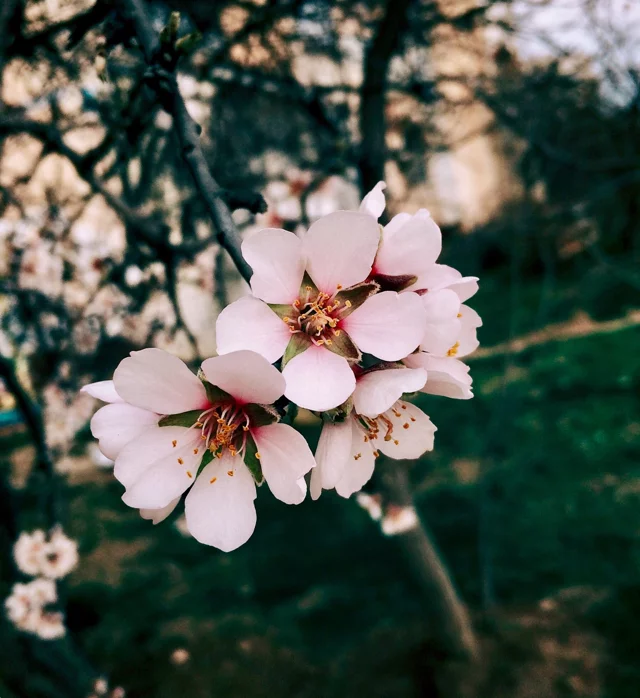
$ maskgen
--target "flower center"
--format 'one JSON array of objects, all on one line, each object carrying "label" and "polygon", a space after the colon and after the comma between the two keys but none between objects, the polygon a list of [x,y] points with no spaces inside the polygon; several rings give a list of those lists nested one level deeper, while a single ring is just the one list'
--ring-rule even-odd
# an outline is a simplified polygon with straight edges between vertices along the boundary
[{"label": "flower center", "polygon": [[232,456],[242,455],[246,447],[247,436],[250,422],[249,418],[236,403],[219,406],[209,408],[199,415],[198,420],[193,426],[200,429],[206,448],[216,456],[221,455],[222,451],[226,448]]},{"label": "flower center", "polygon": [[297,299],[293,302],[291,316],[284,317],[283,321],[287,324],[291,333],[302,332],[309,336],[315,345],[332,344],[332,337],[339,337],[342,331],[337,327],[343,311],[352,305],[349,300],[342,302],[329,294],[322,292],[315,293],[311,286],[305,286],[306,295]]}]

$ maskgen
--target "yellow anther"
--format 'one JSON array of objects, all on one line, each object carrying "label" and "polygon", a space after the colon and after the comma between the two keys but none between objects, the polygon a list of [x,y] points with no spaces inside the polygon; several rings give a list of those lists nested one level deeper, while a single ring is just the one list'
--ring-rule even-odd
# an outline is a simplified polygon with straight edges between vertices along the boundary
[{"label": "yellow anther", "polygon": [[216,482],[217,478],[218,477],[214,477],[210,480],[210,484],[212,484]]},{"label": "yellow anther", "polygon": [[325,342],[329,346],[333,344],[332,340],[330,339],[326,339]]},{"label": "yellow anther", "polygon": [[413,422],[417,421],[416,420],[416,418],[414,417],[410,417],[410,420]]},{"label": "yellow anther", "polygon": [[345,302],[345,306],[348,308],[350,308],[352,305],[351,301],[347,300]]},{"label": "yellow anther", "polygon": [[369,437],[366,435],[364,435],[364,441],[365,443],[369,441]]},{"label": "yellow anther", "polygon": [[461,318],[462,317],[462,313],[458,313],[457,316],[457,318]]},{"label": "yellow anther", "polygon": [[397,445],[395,446],[399,445],[399,441],[398,440],[394,440],[394,445]]},{"label": "yellow anther", "polygon": [[197,455],[199,451],[199,449],[198,448],[194,448],[193,451],[194,455]]},{"label": "yellow anther", "polygon": [[379,452],[380,451],[374,450],[373,453],[374,457],[376,457],[376,458],[380,455]]},{"label": "yellow anther", "polygon": [[206,440],[207,437],[203,434],[201,435],[201,439]]},{"label": "yellow anther", "polygon": [[285,323],[287,323],[291,322],[291,319],[288,317],[284,317],[282,318]]},{"label": "yellow anther", "polygon": [[389,442],[387,441],[391,441],[392,437],[388,434],[384,436],[384,441]]},{"label": "yellow anther", "polygon": [[337,290],[340,290],[344,287],[340,284],[337,284]]},{"label": "yellow anther", "polygon": [[342,331],[343,330],[337,329],[334,332],[335,336],[338,337],[341,335]]},{"label": "yellow anther", "polygon": [[447,356],[451,357],[455,357],[457,355],[460,344],[461,343],[457,342],[447,351]]},{"label": "yellow anther", "polygon": [[405,410],[407,409],[407,405],[406,404],[402,404],[401,407],[401,408]]},{"label": "yellow anther", "polygon": [[186,473],[188,477],[192,479],[193,477],[192,473],[190,471],[186,471],[188,472]]},{"label": "yellow anther", "polygon": [[201,428],[203,425],[203,423],[199,421],[197,422],[196,422],[194,426],[198,428]]},{"label": "yellow anther", "polygon": [[261,454],[258,452],[257,451],[255,455],[256,459],[260,460],[261,458]]},{"label": "yellow anther", "polygon": [[360,453],[358,453],[354,455],[354,460],[359,460],[362,456],[362,454]]},{"label": "yellow anther", "polygon": [[181,466],[182,464],[183,466],[184,462],[182,458],[178,458],[177,461]]},{"label": "yellow anther", "polygon": [[172,442],[172,446],[175,448],[177,445],[177,440],[173,440]]},{"label": "yellow anther", "polygon": [[243,428],[243,431],[247,432],[249,431],[249,427],[247,425],[243,425],[242,430]]},{"label": "yellow anther", "polygon": [[235,473],[231,470],[229,471],[227,471],[228,476],[232,477],[234,474]]},{"label": "yellow anther", "polygon": [[409,429],[410,426],[409,423],[404,423],[403,426],[404,429]]},{"label": "yellow anther", "polygon": [[306,291],[309,292],[313,289],[312,288],[310,285],[306,285],[305,288]]}]

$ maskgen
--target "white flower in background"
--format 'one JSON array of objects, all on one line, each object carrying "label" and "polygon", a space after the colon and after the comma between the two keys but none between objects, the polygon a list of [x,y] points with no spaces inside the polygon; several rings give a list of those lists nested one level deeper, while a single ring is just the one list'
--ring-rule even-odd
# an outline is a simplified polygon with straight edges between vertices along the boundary
[{"label": "white flower in background", "polygon": [[242,298],[224,309],[217,320],[216,330],[219,353],[223,354],[240,349],[250,349],[261,354],[271,363],[283,357],[282,369],[286,384],[285,396],[299,406],[318,411],[332,409],[346,401],[355,388],[355,380],[351,366],[361,359],[361,351],[385,361],[399,361],[417,348],[424,334],[426,315],[421,298],[413,293],[399,294],[393,291],[378,293],[379,285],[368,281],[380,239],[379,225],[371,216],[365,213],[341,211],[329,215],[314,223],[302,239],[290,232],[275,228],[259,231],[242,244],[243,255],[254,271],[251,283],[253,296]]},{"label": "white flower in background", "polygon": [[353,397],[353,408],[344,421],[338,423],[324,422],[316,453],[317,466],[311,474],[311,497],[317,500],[322,490],[335,488],[339,495],[347,497],[360,490],[372,476],[376,458],[380,452],[394,459],[415,459],[433,448],[435,427],[427,416],[416,406],[400,399],[403,394],[421,390],[427,379],[427,373],[422,369],[410,369],[396,366],[379,368],[359,374]]},{"label": "white flower in background", "polygon": [[55,582],[48,579],[38,578],[27,584],[16,583],[13,587],[10,595],[5,601],[5,608],[8,619],[20,630],[34,634],[46,640],[57,639],[64,636],[66,632],[63,615],[58,612],[46,610],[46,605],[57,602],[57,594]]},{"label": "white flower in background", "polygon": [[37,530],[31,533],[22,532],[14,545],[13,553],[16,564],[19,570],[25,574],[32,576],[36,576],[40,574],[42,569],[42,561],[46,545],[46,538],[44,530]]},{"label": "white flower in background", "polygon": [[44,548],[43,553],[41,567],[41,574],[46,577],[52,579],[59,579],[68,575],[76,566],[78,562],[78,546],[76,541],[68,538],[60,528],[55,528],[51,534]]},{"label": "white flower in background", "polygon": [[78,561],[77,543],[66,536],[60,528],[55,528],[47,540],[44,530],[37,530],[31,533],[22,532],[14,546],[14,558],[18,567],[22,572],[31,576],[41,575],[51,579],[58,579],[67,575],[76,565]]},{"label": "white flower in background", "polygon": [[100,676],[94,683],[93,691],[96,695],[100,696],[107,695],[109,688],[108,683],[106,679]]},{"label": "white flower in background", "polygon": [[402,534],[414,529],[419,525],[419,521],[417,513],[413,506],[389,506],[381,522],[381,529],[384,535],[389,536],[393,536]]},{"label": "white flower in background", "polygon": [[290,426],[278,423],[278,413],[270,406],[284,394],[285,384],[282,375],[261,356],[253,352],[241,351],[205,360],[201,369],[202,380],[195,376],[180,359],[158,349],[144,349],[123,360],[115,371],[114,379],[85,386],[84,391],[109,403],[95,414],[91,423],[92,432],[106,457],[115,459],[114,475],[126,488],[123,501],[157,523],[172,513],[184,492],[191,489],[184,502],[188,531],[201,542],[230,552],[248,540],[256,524],[255,500],[257,487],[264,479],[275,496],[286,503],[297,504],[304,499],[306,492],[304,476],[316,463],[304,438]]},{"label": "white flower in background", "polygon": [[191,656],[188,650],[184,648],[177,648],[170,654],[170,659],[171,663],[177,666],[180,666],[185,664],[189,661]]}]

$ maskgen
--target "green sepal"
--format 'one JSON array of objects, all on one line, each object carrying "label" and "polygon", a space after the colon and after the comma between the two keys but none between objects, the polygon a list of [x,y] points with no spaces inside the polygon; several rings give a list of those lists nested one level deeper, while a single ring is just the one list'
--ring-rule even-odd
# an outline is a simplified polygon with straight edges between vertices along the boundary
[{"label": "green sepal", "polygon": [[400,275],[394,276],[381,274],[377,274],[372,278],[379,284],[381,291],[394,291],[399,292],[408,288],[417,282],[418,277],[414,275]]},{"label": "green sepal", "polygon": [[199,409],[200,410],[193,410],[177,414],[164,416],[158,421],[158,426],[162,427],[169,426],[191,427],[198,421],[198,417],[202,414],[203,410]]},{"label": "green sepal", "polygon": [[286,413],[282,420],[283,423],[292,426],[298,414],[299,410],[298,406],[293,403],[289,403],[288,407],[286,409]]},{"label": "green sepal", "polygon": [[226,403],[233,402],[233,397],[228,393],[217,386],[213,385],[207,380],[201,368],[198,372],[198,377],[204,385],[207,397],[212,406],[214,406]]},{"label": "green sepal", "polygon": [[267,304],[272,311],[282,319],[287,318],[291,318],[299,313],[290,305],[284,304]]},{"label": "green sepal", "polygon": [[243,407],[245,413],[249,418],[251,427],[258,427],[270,425],[281,420],[278,412],[273,406],[257,404],[248,404]]},{"label": "green sepal", "polygon": [[353,408],[353,401],[351,396],[346,402],[339,406],[330,410],[318,413],[319,412],[313,412],[325,422],[332,423],[341,423],[345,422],[352,412]]},{"label": "green sepal", "polygon": [[345,358],[350,361],[356,362],[360,360],[362,354],[350,338],[348,334],[343,330],[338,330],[339,334],[334,329],[331,337],[330,344],[328,340],[324,345],[328,350]]},{"label": "green sepal", "polygon": [[311,298],[315,298],[319,293],[319,289],[305,270],[300,288],[299,299],[303,307]]},{"label": "green sepal", "polygon": [[[340,318],[345,318],[363,304],[368,298],[379,290],[380,286],[374,281],[365,282],[341,291],[337,293],[334,300],[339,303],[339,308]],[[347,303],[351,304],[347,307]]]},{"label": "green sepal", "polygon": [[291,335],[291,338],[285,350],[282,360],[281,366],[283,370],[287,363],[296,356],[302,353],[311,346],[312,342],[308,335],[302,332],[296,332]]},{"label": "green sepal", "polygon": [[260,462],[256,455],[258,452],[257,446],[253,438],[249,432],[247,436],[244,454],[244,462],[251,473],[257,485],[261,485],[263,483],[264,479]]},{"label": "green sepal", "polygon": [[196,477],[199,476],[202,471],[214,458],[214,454],[208,449],[207,449],[204,454],[200,464],[198,470]]}]

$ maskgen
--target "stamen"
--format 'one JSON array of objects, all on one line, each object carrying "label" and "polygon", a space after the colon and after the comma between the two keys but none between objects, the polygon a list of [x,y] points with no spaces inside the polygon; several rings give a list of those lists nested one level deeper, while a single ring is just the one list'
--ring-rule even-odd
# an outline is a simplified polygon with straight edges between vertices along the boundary
[{"label": "stamen", "polygon": [[197,455],[199,451],[199,449],[198,448],[194,448],[193,451],[194,455]]},{"label": "stamen", "polygon": [[258,452],[256,452],[255,455],[256,459],[260,460],[261,458],[261,454]]},{"label": "stamen", "polygon": [[410,427],[409,423],[404,423],[403,426],[404,429],[409,429]]},{"label": "stamen", "polygon": [[185,474],[189,475],[187,476],[192,479],[193,477],[192,473],[190,471],[186,471],[188,472]]},{"label": "stamen", "polygon": [[354,460],[359,460],[362,456],[362,454],[360,453],[358,453],[354,455]]},{"label": "stamen", "polygon": [[210,480],[210,484],[212,484],[216,482],[217,478],[218,477],[214,477]]},{"label": "stamen", "polygon": [[337,290],[341,290],[343,288],[342,284],[337,284]]},{"label": "stamen", "polygon": [[172,446],[175,448],[177,445],[177,440],[173,440],[172,442]]},{"label": "stamen", "polygon": [[461,343],[457,342],[447,351],[447,356],[451,357],[455,357],[457,355],[460,344]]},{"label": "stamen", "polygon": [[178,458],[177,461],[181,466],[182,464],[183,466],[184,462],[182,458]]},{"label": "stamen", "polygon": [[228,476],[232,477],[234,474],[235,473],[231,470],[229,471],[227,471]]}]

